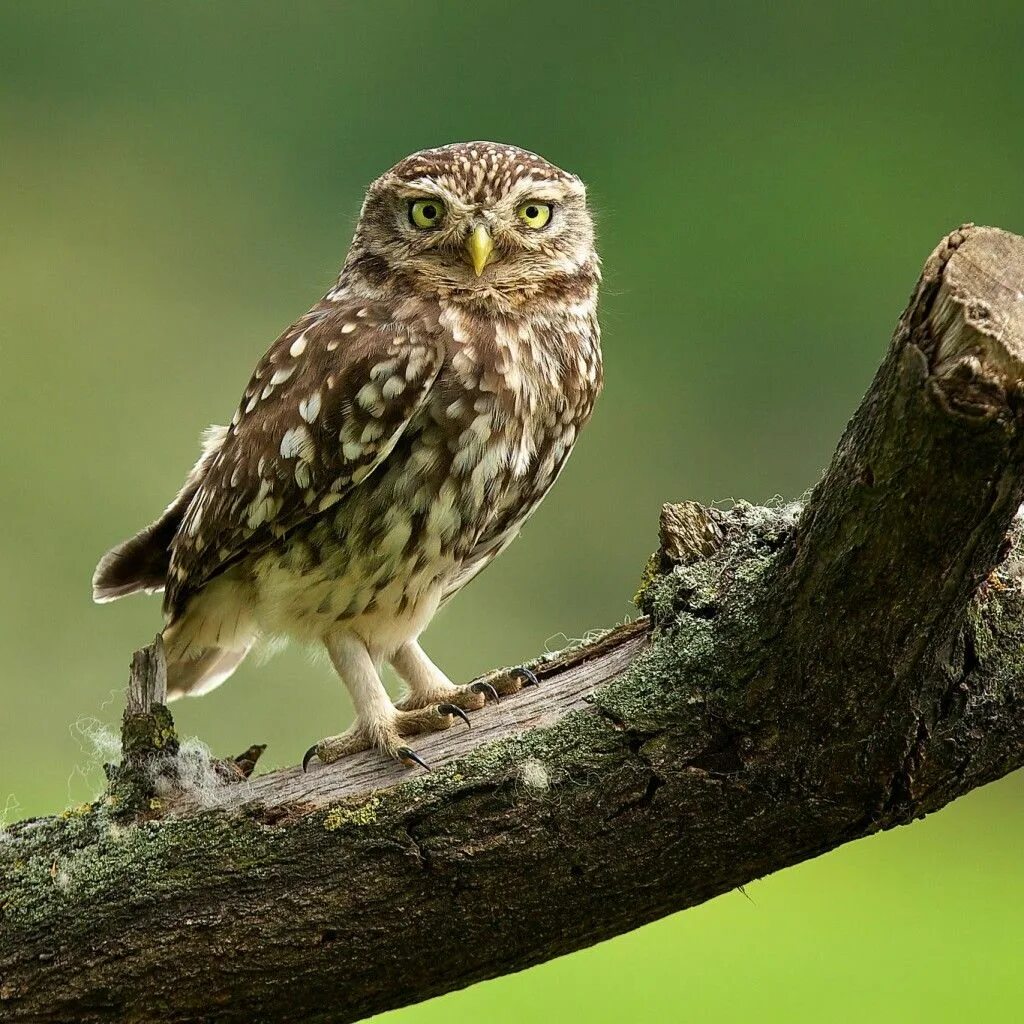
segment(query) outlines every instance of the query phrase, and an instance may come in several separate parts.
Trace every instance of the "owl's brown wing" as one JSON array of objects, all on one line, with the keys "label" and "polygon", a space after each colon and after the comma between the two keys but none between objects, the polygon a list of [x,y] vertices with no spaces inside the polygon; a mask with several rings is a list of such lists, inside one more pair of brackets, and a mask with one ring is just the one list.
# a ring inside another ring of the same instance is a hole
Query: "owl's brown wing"
[{"label": "owl's brown wing", "polygon": [[217,453],[208,453],[204,476],[186,510],[172,542],[164,605],[172,619],[192,594],[231,564],[274,543],[303,521],[326,511],[366,478],[385,459],[424,400],[443,363],[445,347],[435,314],[423,308],[414,318],[399,318],[388,304],[324,303],[302,318],[277,341],[259,363]]}]

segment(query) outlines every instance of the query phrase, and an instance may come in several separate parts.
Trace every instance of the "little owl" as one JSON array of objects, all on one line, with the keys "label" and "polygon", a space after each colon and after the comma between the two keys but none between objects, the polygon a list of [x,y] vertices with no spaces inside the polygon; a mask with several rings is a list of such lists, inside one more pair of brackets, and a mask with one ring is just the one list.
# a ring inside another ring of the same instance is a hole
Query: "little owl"
[{"label": "little owl", "polygon": [[[535,678],[523,668],[489,683],[455,686],[424,652],[418,639],[438,609],[508,546],[558,477],[603,384],[596,310],[600,268],[584,186],[579,179],[532,153],[510,146],[478,141],[422,151],[404,159],[370,186],[344,266],[332,290],[275,342],[257,366],[229,426],[208,429],[201,456],[163,516],[103,557],[93,579],[94,600],[106,602],[131,593],[163,591],[169,697],[203,694],[227,679],[260,637],[287,637],[324,646],[352,697],[357,717],[347,732],[318,741],[306,755],[326,763],[370,746],[411,765],[423,763],[402,738],[447,727],[500,692],[514,692]],[[383,663],[390,663],[409,689],[395,706],[379,678]]]}]

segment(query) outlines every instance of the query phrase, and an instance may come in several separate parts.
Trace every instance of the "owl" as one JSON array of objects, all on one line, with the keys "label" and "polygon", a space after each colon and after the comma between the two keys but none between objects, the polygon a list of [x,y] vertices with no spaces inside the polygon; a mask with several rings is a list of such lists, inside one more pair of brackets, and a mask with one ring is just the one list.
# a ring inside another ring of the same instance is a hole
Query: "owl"
[{"label": "owl", "polygon": [[[203,694],[226,680],[260,640],[286,638],[324,647],[351,696],[356,716],[351,728],[312,745],[304,760],[326,762],[371,747],[408,765],[424,765],[407,738],[448,727],[489,700],[535,680],[523,669],[490,682],[456,686],[427,656],[418,639],[437,611],[514,540],[560,473],[594,405],[603,381],[597,306],[601,271],[584,184],[534,153],[508,145],[476,141],[420,151],[399,162],[369,186],[348,254],[333,288],[279,337],[258,364],[228,426],[207,429],[199,459],[162,517],[103,556],[93,578],[93,597],[98,602],[163,590],[169,698]],[[408,687],[403,699],[393,704],[379,676],[388,662]]]}]

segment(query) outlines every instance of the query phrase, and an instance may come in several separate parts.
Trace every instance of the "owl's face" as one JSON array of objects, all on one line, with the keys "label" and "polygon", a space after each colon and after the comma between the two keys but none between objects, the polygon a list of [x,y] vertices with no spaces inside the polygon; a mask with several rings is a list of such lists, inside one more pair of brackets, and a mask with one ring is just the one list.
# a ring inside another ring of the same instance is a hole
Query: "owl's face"
[{"label": "owl's face", "polygon": [[369,186],[350,258],[380,275],[403,276],[416,291],[468,297],[536,291],[546,283],[564,280],[587,267],[596,268],[593,226],[582,181],[531,152],[505,145],[477,141],[418,152],[399,163]]}]

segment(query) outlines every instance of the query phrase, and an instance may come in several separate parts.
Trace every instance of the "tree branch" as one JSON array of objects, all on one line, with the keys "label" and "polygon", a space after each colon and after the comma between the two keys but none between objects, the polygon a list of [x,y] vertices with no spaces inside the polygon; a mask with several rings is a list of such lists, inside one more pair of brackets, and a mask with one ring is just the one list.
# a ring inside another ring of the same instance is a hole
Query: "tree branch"
[{"label": "tree branch", "polygon": [[918,817],[1024,763],[1024,601],[1015,515],[1024,491],[1024,239],[992,229],[965,227],[946,238],[929,259],[880,370],[805,508],[668,506],[662,517],[662,542],[637,597],[646,617],[535,667],[544,685],[474,715],[474,729],[425,737],[420,748],[436,770],[417,776],[365,753],[304,775],[294,768],[246,781],[175,748],[160,731],[136,765],[134,803],[114,786],[104,799],[80,812],[15,825],[0,838],[0,1012],[11,1021],[350,1021],[534,964],[637,926],[849,841]]}]

